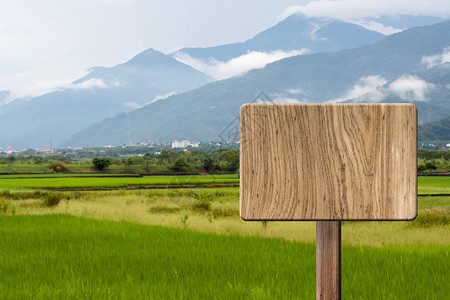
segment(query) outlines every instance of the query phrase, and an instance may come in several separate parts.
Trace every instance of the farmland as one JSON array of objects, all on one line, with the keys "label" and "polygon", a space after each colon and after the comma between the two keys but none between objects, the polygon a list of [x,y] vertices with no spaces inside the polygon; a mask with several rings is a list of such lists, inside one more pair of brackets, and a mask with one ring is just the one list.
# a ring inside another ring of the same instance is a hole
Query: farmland
[{"label": "farmland", "polygon": [[[228,299],[232,298],[269,299],[313,298],[315,293],[315,222],[244,222],[239,217],[239,187],[220,188],[164,189],[85,191],[80,189],[92,187],[124,187],[132,185],[202,184],[239,182],[237,175],[124,177],[114,178],[44,174],[40,175],[9,175],[0,178],[0,299],[29,298],[43,299],[72,298],[126,298],[149,299],[209,298]],[[450,197],[446,196],[419,197],[419,217],[413,222],[342,222],[342,298],[428,298],[443,299],[450,291],[447,285],[450,267],[449,251],[450,239]],[[419,177],[419,193],[448,193],[449,177]],[[63,187],[70,187],[71,191],[54,191]]]},{"label": "farmland", "polygon": [[115,177],[111,174],[104,177],[95,177],[91,174],[86,175],[82,174],[77,174],[73,177],[68,174],[54,174],[44,175],[41,174],[37,175],[5,175],[0,178],[5,179],[0,181],[0,189],[27,189],[31,188],[48,189],[64,189],[87,188],[124,188],[132,186],[161,185],[189,185],[239,183],[238,175],[192,175],[180,176],[148,176],[138,177],[134,176],[122,177]]}]

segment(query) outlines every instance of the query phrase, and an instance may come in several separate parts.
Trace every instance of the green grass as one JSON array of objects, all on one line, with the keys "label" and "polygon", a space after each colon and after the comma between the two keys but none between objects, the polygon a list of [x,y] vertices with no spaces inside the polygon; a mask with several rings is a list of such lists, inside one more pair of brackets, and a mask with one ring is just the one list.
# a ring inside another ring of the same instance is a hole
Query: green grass
[{"label": "green grass", "polygon": [[78,177],[73,177],[57,176],[50,178],[31,178],[23,176],[0,180],[0,189],[28,189],[32,188],[49,189],[93,188],[122,188],[132,186],[159,185],[195,185],[221,183],[239,183],[238,175],[202,175],[180,176],[145,176],[141,178],[129,177],[131,178],[92,178],[84,176]]},{"label": "green grass", "polygon": [[[41,216],[0,216],[0,299],[240,299],[313,299],[315,294],[315,245],[311,243],[299,243],[276,239],[219,235],[121,222],[101,221],[64,215]],[[448,281],[450,274],[449,248],[437,246],[381,247],[360,247],[344,246],[342,250],[342,299],[445,299],[450,292]]]},{"label": "green grass", "polygon": [[448,196],[444,197],[436,196],[429,196],[427,197],[419,197],[418,200],[418,208],[420,212],[420,210],[441,209],[450,211],[450,197]]},{"label": "green grass", "polygon": [[419,176],[418,179],[418,190],[419,194],[450,194],[450,176]]},{"label": "green grass", "polygon": [[49,173],[45,174],[16,174],[0,175],[0,179],[29,179],[33,178],[37,179],[42,178],[64,178],[85,177],[113,177],[117,176],[122,177],[140,177],[140,175],[138,174],[123,174],[117,173],[119,174],[105,173]]},{"label": "green grass", "polygon": [[[237,175],[203,175],[181,176],[145,176],[141,178],[132,176],[124,178],[116,178],[112,177],[96,178],[91,174],[42,174],[38,175],[5,175],[0,177],[0,189],[56,189],[97,188],[122,188],[132,186],[155,185],[193,185],[219,183],[239,183],[239,179]],[[419,194],[450,194],[450,177],[440,177],[422,176],[418,178],[418,188]]]}]

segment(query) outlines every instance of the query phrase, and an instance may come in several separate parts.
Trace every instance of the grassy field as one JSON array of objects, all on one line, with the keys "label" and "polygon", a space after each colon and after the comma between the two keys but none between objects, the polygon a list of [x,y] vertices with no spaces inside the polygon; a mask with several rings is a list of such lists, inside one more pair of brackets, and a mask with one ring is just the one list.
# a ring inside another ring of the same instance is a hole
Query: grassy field
[{"label": "grassy field", "polygon": [[418,190],[419,194],[450,194],[450,176],[443,176],[439,177],[435,176],[419,176],[418,179]]},{"label": "grassy field", "polygon": [[[152,180],[152,185],[184,182],[239,181],[236,175],[194,177],[193,176],[128,178],[32,178],[20,177],[0,180],[0,299],[122,299],[243,299],[312,299],[315,293],[315,222],[244,222],[239,217],[239,188],[211,188],[56,192],[41,187],[52,188],[65,182],[72,186],[87,187],[110,181],[115,185],[139,181]],[[342,295],[344,299],[445,299],[450,293],[450,288],[447,283],[450,275],[450,196],[418,197],[419,217],[413,222],[342,222]],[[426,190],[447,191],[447,177],[421,177],[418,185]]]},{"label": "grassy field", "polygon": [[53,176],[47,176],[41,175],[33,177],[35,175],[8,175],[4,177],[0,177],[0,189],[12,189],[16,190],[33,188],[46,189],[62,189],[85,188],[122,188],[132,186],[159,185],[194,185],[211,184],[234,183],[239,183],[239,179],[237,175],[200,175],[178,176],[150,176],[122,178],[92,178],[92,176],[79,175],[74,177],[62,176],[57,174]]},{"label": "grassy field", "polygon": [[[13,215],[69,214],[81,217],[119,221],[125,221],[176,228],[186,228],[198,231],[222,234],[238,234],[246,236],[274,237],[303,242],[315,242],[315,222],[243,222],[239,216],[239,188],[209,188],[207,189],[163,189],[149,190],[87,191],[58,192],[44,191],[0,191],[0,214]],[[414,222],[343,222],[343,244],[380,246],[387,245],[450,245],[450,197],[419,197],[419,216]],[[60,202],[56,205],[51,205],[55,199]]]},{"label": "grassy field", "polygon": [[[239,183],[239,179],[237,175],[201,175],[179,176],[153,176],[135,177],[131,174],[129,178],[119,178],[95,177],[99,174],[40,174],[36,175],[4,175],[0,177],[0,189],[12,189],[16,190],[27,189],[65,189],[88,188],[123,188],[131,186],[160,185],[192,185],[230,183]],[[418,190],[419,194],[450,194],[450,176],[444,177],[422,176],[418,178]],[[104,176],[115,176],[113,175],[128,176],[125,174],[105,174]]]},{"label": "grassy field", "polygon": [[[299,243],[276,239],[208,234],[179,229],[174,229],[121,222],[101,221],[63,215],[43,216],[0,216],[0,298],[5,299],[235,299],[313,299],[315,294],[315,247],[313,243]],[[388,247],[344,246],[342,250],[342,299],[445,299],[450,291],[448,285],[450,270],[449,248],[441,246],[392,246]]]}]

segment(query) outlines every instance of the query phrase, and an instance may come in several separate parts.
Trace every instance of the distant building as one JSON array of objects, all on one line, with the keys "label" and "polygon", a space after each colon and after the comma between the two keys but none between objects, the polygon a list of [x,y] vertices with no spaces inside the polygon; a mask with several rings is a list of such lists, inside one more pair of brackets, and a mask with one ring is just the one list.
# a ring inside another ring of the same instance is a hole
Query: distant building
[{"label": "distant building", "polygon": [[39,151],[39,148],[36,152],[36,153],[41,154],[53,154],[55,151],[52,149],[40,149]]},{"label": "distant building", "polygon": [[5,152],[7,153],[5,154],[13,154],[11,153],[15,152],[13,148],[10,146],[7,147]]},{"label": "distant building", "polygon": [[191,142],[186,140],[180,141],[176,141],[176,140],[172,142],[172,148],[185,148],[189,146],[194,147],[199,147],[199,143],[189,143]]}]

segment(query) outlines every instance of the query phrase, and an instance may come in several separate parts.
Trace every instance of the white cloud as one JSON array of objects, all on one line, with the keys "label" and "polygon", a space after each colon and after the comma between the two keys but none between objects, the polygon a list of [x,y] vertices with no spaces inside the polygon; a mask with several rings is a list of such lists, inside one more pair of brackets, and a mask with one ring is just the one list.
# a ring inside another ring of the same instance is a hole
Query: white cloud
[{"label": "white cloud", "polygon": [[127,102],[125,103],[124,104],[124,105],[133,109],[137,109],[142,107],[142,105],[140,105],[136,102]]},{"label": "white cloud", "polygon": [[384,26],[384,25],[374,21],[361,21],[355,20],[355,23],[367,29],[379,32],[385,35],[389,35],[400,32],[405,29],[403,29],[395,28],[391,26]]},{"label": "white cloud", "polygon": [[292,94],[296,95],[294,94],[299,94],[303,93],[302,89],[298,88],[299,89],[286,89],[286,92],[290,93],[288,94]]},{"label": "white cloud", "polygon": [[177,93],[173,92],[170,92],[162,95],[158,95],[152,99],[152,100],[147,103],[148,104],[149,104],[162,100],[169,98],[169,97],[174,95]]},{"label": "white cloud", "polygon": [[120,87],[126,85],[126,81],[123,80],[119,78],[115,78],[111,80],[108,83],[109,86],[112,87]]},{"label": "white cloud", "polygon": [[206,60],[206,61],[194,58],[183,52],[177,52],[174,56],[175,59],[209,75],[218,80],[240,75],[244,74],[250,70],[264,68],[269,63],[292,56],[308,53],[308,49],[302,49],[300,50],[284,51],[280,50],[269,52],[265,52],[251,51],[238,57],[225,62],[220,61],[213,59]]},{"label": "white cloud", "polygon": [[442,50],[442,53],[430,56],[426,56],[422,57],[421,63],[426,65],[427,69],[432,67],[450,62],[450,46],[447,47]]},{"label": "white cloud", "polygon": [[364,96],[363,100],[368,101],[378,101],[382,99],[384,95],[382,91],[378,89],[378,88],[387,83],[386,79],[378,75],[374,75],[370,76],[364,76],[360,78],[354,86],[344,93],[344,95],[336,99],[329,101],[330,102],[339,102],[351,99],[355,99]]},{"label": "white cloud", "polygon": [[275,103],[300,103],[300,101],[298,99],[290,97],[282,96],[278,96],[273,99],[274,104]]},{"label": "white cloud", "polygon": [[77,84],[73,84],[70,88],[75,90],[84,89],[104,88],[108,88],[108,86],[102,79],[96,78],[93,78],[89,79]]},{"label": "white cloud", "polygon": [[389,86],[389,90],[397,95],[400,99],[404,100],[413,101],[427,101],[426,94],[436,87],[433,83],[429,83],[422,79],[416,76],[408,75],[404,75],[390,84]]},{"label": "white cloud", "polygon": [[450,1],[446,0],[379,0],[375,1],[359,0],[316,0],[303,5],[297,5],[289,7],[283,12],[282,17],[285,17],[294,13],[301,13],[311,17],[320,17],[324,16],[344,20],[360,19],[366,17],[376,17],[382,15],[395,15],[399,14],[406,15],[424,15],[445,17],[450,15]]}]

